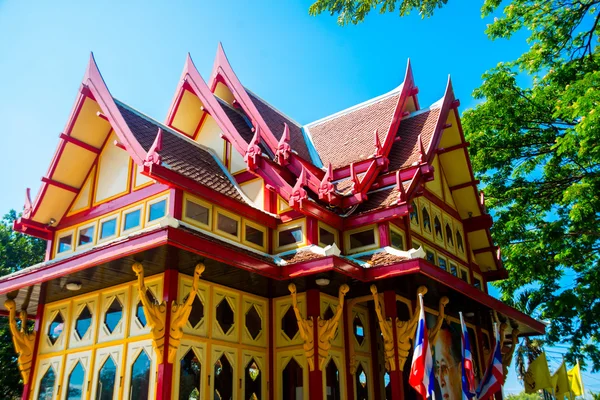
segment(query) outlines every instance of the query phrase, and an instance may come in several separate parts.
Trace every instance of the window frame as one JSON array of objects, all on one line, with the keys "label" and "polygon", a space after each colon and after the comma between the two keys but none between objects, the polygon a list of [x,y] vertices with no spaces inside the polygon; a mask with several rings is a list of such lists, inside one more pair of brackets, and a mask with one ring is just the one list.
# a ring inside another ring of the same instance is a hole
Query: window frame
[{"label": "window frame", "polygon": [[[166,196],[161,196],[154,199],[149,200],[145,203],[144,222],[144,227],[149,226],[160,223],[161,220],[169,215],[169,195],[164,195]],[[165,202],[165,212],[163,216],[152,221],[149,221],[150,215],[150,207],[155,204],[159,203],[164,200]]]},{"label": "window frame", "polygon": [[[306,233],[306,222],[304,218],[296,220],[286,223],[277,226],[277,227],[274,231],[274,252],[275,254],[283,252],[287,250],[291,250],[295,249],[300,248],[306,245],[307,240]],[[302,241],[293,243],[281,246],[279,244],[279,234],[284,231],[297,228],[299,227],[301,228],[302,236]]]},{"label": "window frame", "polygon": [[444,270],[448,272],[449,268],[449,261],[448,257],[444,256],[443,256],[438,253],[437,255],[436,264],[438,267],[442,268],[439,262],[440,262],[440,259],[444,260],[445,264]]},{"label": "window frame", "polygon": [[473,272],[473,286],[476,287],[474,283],[479,282],[481,287],[477,288],[483,292],[485,292],[484,288],[484,284],[483,277],[479,274],[475,272]]},{"label": "window frame", "polygon": [[[369,225],[347,231],[344,232],[345,249],[347,249],[346,254],[353,254],[371,250],[378,248],[380,244],[379,230],[377,224]],[[350,247],[350,236],[354,234],[368,231],[370,230],[374,231],[374,244],[362,246],[354,248]]]},{"label": "window frame", "polygon": [[[193,225],[202,229],[212,231],[213,217],[213,205],[195,196],[190,195],[186,193],[183,197],[182,218],[184,222],[189,223]],[[205,208],[208,209],[208,225],[191,218],[186,215],[187,211],[187,203],[188,201]]]},{"label": "window frame", "polygon": [[[239,216],[226,210],[216,206],[213,209],[214,214],[213,221],[213,232],[219,235],[232,240],[239,242],[241,242],[242,232],[242,218]],[[237,236],[221,230],[218,227],[218,218],[219,214],[236,221],[238,225]]]},{"label": "window frame", "polygon": [[[459,264],[458,267],[458,278],[468,283],[469,284],[471,284],[471,279],[470,275],[469,270],[468,268]],[[462,279],[462,272],[466,272],[467,276],[467,280]]]},{"label": "window frame", "polygon": [[334,235],[334,242],[337,246],[339,242],[339,231],[334,228],[320,221],[318,221],[318,245],[321,247],[326,247],[330,245],[321,242],[321,238],[320,229],[322,229]]},{"label": "window frame", "polygon": [[[244,245],[266,252],[267,248],[268,231],[266,227],[260,225],[246,219],[243,219],[242,222],[242,231],[241,229],[242,240],[241,240]],[[246,227],[251,227],[262,232],[263,234],[263,245],[261,246],[247,240],[246,235]]]},{"label": "window frame", "polygon": [[[122,210],[121,213],[120,236],[126,235],[137,230],[143,229],[144,225],[145,217],[145,203],[142,203],[135,206]],[[140,217],[139,224],[129,229],[125,229],[126,215],[139,210],[140,212]]]},{"label": "window frame", "polygon": [[[119,212],[102,217],[98,221],[98,225],[97,230],[98,230],[96,238],[96,243],[103,243],[111,240],[116,238],[120,236],[121,220],[121,216]],[[102,224],[111,220],[115,218],[116,222],[115,233],[112,235],[101,239],[101,232]]]},{"label": "window frame", "polygon": [[[431,263],[432,265],[437,266],[438,266],[437,259],[438,259],[438,255],[435,249],[431,247],[427,246],[423,246],[423,249],[425,253],[425,257],[424,260]],[[433,262],[429,261],[427,257],[427,253],[428,251],[432,252],[434,256],[434,258]]]},{"label": "window frame", "polygon": [[391,239],[392,232],[399,234],[402,238],[403,244],[403,248],[397,250],[406,251],[406,247],[408,247],[405,232],[400,228],[393,224],[389,224],[390,234],[390,246],[397,249],[397,248],[393,246],[392,241],[392,237]]},{"label": "window frame", "polygon": [[[94,246],[97,242],[98,232],[98,220],[94,220],[94,221],[81,225],[77,227],[76,232],[75,239],[76,237],[75,247],[76,251],[82,249],[90,248]],[[82,229],[88,228],[93,226],[94,231],[92,239],[90,243],[79,245],[79,240]]]},{"label": "window frame", "polygon": [[[55,237],[55,257],[61,255],[72,253],[74,252],[76,247],[75,244],[76,235],[75,234],[76,229],[75,228],[72,228],[65,230],[56,234]],[[60,242],[60,239],[68,236],[70,235],[71,237],[71,250],[59,251]]]}]

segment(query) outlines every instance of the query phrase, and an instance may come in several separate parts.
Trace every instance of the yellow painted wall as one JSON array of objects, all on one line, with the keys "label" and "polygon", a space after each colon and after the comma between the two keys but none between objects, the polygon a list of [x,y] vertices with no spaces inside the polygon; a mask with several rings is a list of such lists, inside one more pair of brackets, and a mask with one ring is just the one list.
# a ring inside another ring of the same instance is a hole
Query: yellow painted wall
[{"label": "yellow painted wall", "polygon": [[102,146],[110,129],[111,129],[109,122],[97,115],[101,110],[97,102],[89,98],[86,98],[74,124],[70,134],[72,137],[89,144],[94,147],[99,148]]},{"label": "yellow painted wall", "polygon": [[442,176],[442,173],[440,168],[439,159],[437,155],[434,158],[434,159],[432,164],[434,168],[434,179],[426,183],[425,187],[439,198],[443,200]]},{"label": "yellow painted wall", "polygon": [[96,204],[116,197],[124,194],[129,191],[130,171],[131,164],[129,154],[124,150],[112,144],[117,138],[114,132],[109,139],[99,158],[94,203]]},{"label": "yellow painted wall", "polygon": [[220,136],[221,131],[219,127],[213,118],[209,116],[207,116],[203,123],[199,133],[196,139],[196,141],[205,146],[213,150],[222,162],[224,162],[225,142]]},{"label": "yellow painted wall", "polygon": [[264,210],[264,195],[263,180],[259,178],[251,181],[240,184],[241,189],[246,195],[251,200],[259,207]]},{"label": "yellow painted wall", "polygon": [[214,91],[214,94],[218,97],[231,105],[232,104],[233,104],[234,97],[232,93],[227,86],[222,83],[218,83]]},{"label": "yellow painted wall", "polygon": [[246,170],[246,162],[245,164],[244,156],[239,153],[233,146],[230,146],[230,161],[229,170],[234,174]]},{"label": "yellow painted wall", "polygon": [[149,185],[150,184],[154,183],[154,180],[140,173],[141,168],[136,164],[134,164],[134,178],[133,189],[136,190]]},{"label": "yellow painted wall", "polygon": [[94,168],[86,180],[69,211],[68,215],[71,215],[81,211],[85,210],[91,206],[92,186],[95,180],[95,166]]},{"label": "yellow painted wall", "polygon": [[204,113],[201,109],[202,103],[198,97],[188,90],[184,90],[184,92],[174,117],[172,121],[171,125],[189,136],[193,136],[197,128],[201,118]]}]

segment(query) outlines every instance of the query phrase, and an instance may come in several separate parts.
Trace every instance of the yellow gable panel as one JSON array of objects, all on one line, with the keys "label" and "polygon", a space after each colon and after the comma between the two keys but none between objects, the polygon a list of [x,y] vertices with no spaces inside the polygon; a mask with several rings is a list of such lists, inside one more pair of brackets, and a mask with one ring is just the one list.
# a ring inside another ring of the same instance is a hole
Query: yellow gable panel
[{"label": "yellow gable panel", "polygon": [[52,185],[48,185],[42,201],[34,216],[34,221],[44,224],[48,224],[52,218],[58,222],[66,212],[68,208],[74,199],[76,194],[70,191],[62,189]]},{"label": "yellow gable panel", "polygon": [[84,182],[95,160],[96,155],[82,148],[71,143],[67,143],[65,146],[61,155],[57,162],[56,168],[52,174],[51,179],[79,189]]},{"label": "yellow gable panel", "polygon": [[136,164],[134,164],[135,173],[134,176],[134,183],[133,187],[135,191],[136,190],[149,185],[149,184],[154,183],[154,180],[145,175],[141,174],[140,170],[141,168]]},{"label": "yellow gable panel", "polygon": [[199,133],[196,139],[196,141],[205,146],[213,150],[222,162],[224,161],[225,141],[220,137],[221,131],[217,124],[213,118],[209,116],[207,116],[203,123]]},{"label": "yellow gable panel", "polygon": [[438,156],[435,156],[433,161],[434,173],[434,180],[430,181],[425,184],[426,189],[427,189],[433,193],[441,199],[443,199],[442,180],[442,172],[440,168]]},{"label": "yellow gable panel", "polygon": [[215,89],[214,94],[221,99],[229,104],[233,104],[234,97],[232,93],[227,86],[222,83],[218,83]]},{"label": "yellow gable panel", "polygon": [[491,244],[489,241],[485,230],[479,230],[477,231],[468,233],[468,237],[470,248],[475,250],[489,247]]},{"label": "yellow gable panel", "polygon": [[464,188],[458,189],[453,192],[454,199],[459,213],[462,219],[470,218],[470,216],[475,217],[481,215],[478,199],[475,194],[472,187],[470,186]]},{"label": "yellow gable panel", "polygon": [[98,203],[118,196],[127,193],[129,188],[130,168],[130,158],[128,153],[124,150],[114,145],[113,143],[117,136],[113,133],[109,139],[98,160],[98,169],[96,181],[96,186],[94,204]]},{"label": "yellow gable panel", "polygon": [[233,173],[241,172],[246,170],[246,164],[244,158],[235,148],[231,147],[230,166],[230,171]]},{"label": "yellow gable panel", "polygon": [[241,184],[240,186],[245,195],[251,200],[259,207],[264,210],[264,200],[263,179],[257,179]]},{"label": "yellow gable panel", "polygon": [[71,215],[84,210],[90,207],[91,203],[91,193],[92,185],[95,180],[95,166],[89,175],[72,205],[68,215]]},{"label": "yellow gable panel", "polygon": [[86,98],[70,133],[72,137],[89,144],[97,148],[101,148],[111,128],[110,124],[105,119],[98,117],[97,113],[102,111],[101,110],[97,102],[89,98]]},{"label": "yellow gable panel", "polygon": [[184,92],[171,125],[189,136],[193,136],[197,128],[203,113],[205,113],[201,110],[202,104],[199,98],[188,90],[184,90]]},{"label": "yellow gable panel", "polygon": [[444,129],[438,148],[448,148],[459,144],[462,142],[459,130],[458,129],[458,123],[456,119],[455,114],[453,110],[448,113],[448,117],[445,124],[451,124],[451,128]]},{"label": "yellow gable panel", "polygon": [[441,178],[442,183],[442,187],[444,195],[443,197],[445,202],[454,209],[456,209],[456,206],[446,178],[446,173],[440,162],[439,167],[439,174]]},{"label": "yellow gable panel", "polygon": [[454,186],[471,181],[471,173],[469,169],[467,159],[464,150],[457,150],[449,152],[440,155],[440,160],[445,172],[447,181],[450,186]]}]

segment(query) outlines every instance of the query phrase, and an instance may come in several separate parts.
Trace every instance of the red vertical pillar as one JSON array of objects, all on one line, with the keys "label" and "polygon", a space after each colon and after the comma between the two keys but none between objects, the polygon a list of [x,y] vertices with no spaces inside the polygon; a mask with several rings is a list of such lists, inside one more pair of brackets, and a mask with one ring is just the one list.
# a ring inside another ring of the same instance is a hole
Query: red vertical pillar
[{"label": "red vertical pillar", "polygon": [[312,245],[318,245],[319,242],[318,237],[318,221],[316,218],[312,217],[307,217],[306,219],[307,229],[306,228],[307,236],[307,244]]},{"label": "red vertical pillar", "polygon": [[397,316],[396,301],[396,293],[390,290],[384,291],[384,303],[385,313],[387,317],[392,319],[393,329],[393,338],[395,346],[394,354],[396,367],[395,371],[389,371],[391,385],[392,399],[390,400],[404,400],[404,392],[403,394],[404,385],[403,374],[399,367],[399,363],[398,350],[396,345],[397,341],[397,332],[395,328],[395,321]]},{"label": "red vertical pillar", "polygon": [[380,333],[377,328],[378,324],[373,307],[369,307],[369,333],[371,352],[371,374],[367,376],[367,385],[373,387],[373,394],[375,399],[382,399],[386,397],[381,395],[381,381],[380,374],[385,374],[385,367],[379,364],[379,358],[378,341]]},{"label": "red vertical pillar", "polygon": [[157,383],[157,391],[156,400],[170,400],[172,392],[173,364],[168,362],[169,338],[172,302],[176,301],[178,285],[178,270],[176,269],[170,268],[164,271],[163,298],[167,305],[165,324],[165,336],[163,358],[158,366]]},{"label": "red vertical pillar", "polygon": [[34,329],[36,333],[34,344],[32,361],[31,362],[31,369],[28,383],[23,386],[22,400],[29,400],[33,391],[35,379],[35,372],[40,339],[43,334],[42,330],[42,326],[44,314],[46,292],[47,288],[47,283],[42,283],[41,286],[39,299],[36,314]]},{"label": "red vertical pillar", "polygon": [[345,355],[346,365],[345,369],[346,371],[346,400],[354,400],[355,396],[354,391],[354,378],[350,371],[349,365],[351,361],[350,358],[350,346],[354,345],[352,336],[350,332],[353,328],[353,325],[351,321],[352,311],[348,306],[348,302],[345,298],[344,303],[344,312],[343,316],[344,338]]},{"label": "red vertical pillar", "polygon": [[389,224],[388,222],[386,222],[378,224],[378,231],[379,235],[380,247],[391,246],[391,241],[390,237]]},{"label": "red vertical pillar", "polygon": [[183,198],[183,191],[180,189],[170,188],[169,205],[169,215],[178,220],[182,220]]},{"label": "red vertical pillar", "polygon": [[313,317],[314,341],[314,370],[309,372],[309,396],[310,400],[323,400],[323,375],[321,370],[319,370],[318,349],[318,318],[320,315],[320,291],[317,289],[310,289],[306,291],[307,311],[307,317],[309,318]]},{"label": "red vertical pillar", "polygon": [[268,301],[269,312],[268,329],[269,334],[268,338],[269,344],[268,343],[269,359],[269,367],[267,388],[268,394],[268,400],[275,400],[274,389],[274,374],[276,366],[275,353],[275,347],[274,324],[275,315],[274,306],[274,301],[271,297]]}]

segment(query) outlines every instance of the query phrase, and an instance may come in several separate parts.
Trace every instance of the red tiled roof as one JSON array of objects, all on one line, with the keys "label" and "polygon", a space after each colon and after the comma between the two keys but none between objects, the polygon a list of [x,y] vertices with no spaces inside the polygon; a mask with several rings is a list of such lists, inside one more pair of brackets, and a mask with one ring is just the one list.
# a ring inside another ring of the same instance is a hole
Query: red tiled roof
[{"label": "red tiled roof", "polygon": [[316,122],[308,125],[313,142],[324,166],[331,162],[334,169],[346,166],[353,162],[366,159],[375,153],[374,132],[377,128],[380,142],[383,142],[392,120],[399,97],[399,93],[397,92],[376,101],[325,120]]},{"label": "red tiled roof", "polygon": [[[382,208],[389,207],[397,203],[399,192],[394,185],[393,187],[386,189],[375,191],[367,194],[368,200],[358,206],[354,213],[355,215],[363,213],[377,210]],[[406,192],[408,191],[410,180],[402,183]]]},{"label": "red tiled roof", "polygon": [[318,259],[325,257],[324,255],[321,255],[309,250],[304,250],[300,249],[294,253],[280,257],[283,259],[289,264],[297,263],[311,260]]},{"label": "red tiled roof", "polygon": [[308,161],[311,161],[311,159],[307,145],[301,127],[297,123],[285,116],[274,107],[248,90],[247,92],[255,106],[258,110],[267,125],[278,141],[280,139],[284,131],[284,122],[288,125],[290,132],[290,145],[293,151],[297,152],[299,156]]},{"label": "red tiled roof", "polygon": [[162,160],[171,170],[191,179],[220,193],[239,201],[244,202],[240,194],[218,163],[210,153],[200,147],[190,143],[179,134],[172,131],[140,113],[134,111],[128,106],[115,99],[118,108],[131,131],[144,150],[148,151],[155,139],[159,128],[163,129],[162,146],[160,153]]},{"label": "red tiled roof", "polygon": [[388,157],[390,162],[388,170],[392,171],[406,168],[417,162],[420,155],[419,150],[418,137],[421,133],[423,147],[426,152],[433,137],[435,126],[440,113],[440,108],[435,108],[421,112],[417,115],[403,119],[400,124],[397,135],[402,139],[394,143]]},{"label": "red tiled roof", "polygon": [[391,254],[386,251],[377,252],[369,255],[358,257],[359,260],[366,262],[373,266],[379,266],[388,265],[403,261],[408,259],[408,258]]}]

